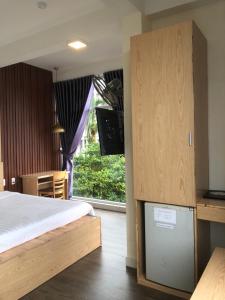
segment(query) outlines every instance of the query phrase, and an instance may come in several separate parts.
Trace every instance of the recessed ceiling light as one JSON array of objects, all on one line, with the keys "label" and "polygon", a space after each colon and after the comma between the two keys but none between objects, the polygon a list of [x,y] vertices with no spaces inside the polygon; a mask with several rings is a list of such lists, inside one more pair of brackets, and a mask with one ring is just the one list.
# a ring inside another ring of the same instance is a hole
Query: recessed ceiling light
[{"label": "recessed ceiling light", "polygon": [[41,9],[46,9],[47,7],[47,3],[44,1],[38,1],[37,4],[38,8]]},{"label": "recessed ceiling light", "polygon": [[87,47],[88,46],[84,43],[80,41],[76,41],[68,43],[68,46],[77,50]]}]

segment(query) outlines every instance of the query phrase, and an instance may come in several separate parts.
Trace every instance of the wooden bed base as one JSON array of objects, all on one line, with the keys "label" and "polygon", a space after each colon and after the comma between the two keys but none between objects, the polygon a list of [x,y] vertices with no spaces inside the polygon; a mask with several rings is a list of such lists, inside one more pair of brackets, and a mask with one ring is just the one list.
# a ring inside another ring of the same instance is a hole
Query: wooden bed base
[{"label": "wooden bed base", "polygon": [[0,300],[6,300],[17,299],[25,295],[63,270],[97,248],[101,245],[101,223],[100,218],[96,217],[86,216],[78,220],[65,226],[49,232],[41,236],[12,249],[0,254]]}]

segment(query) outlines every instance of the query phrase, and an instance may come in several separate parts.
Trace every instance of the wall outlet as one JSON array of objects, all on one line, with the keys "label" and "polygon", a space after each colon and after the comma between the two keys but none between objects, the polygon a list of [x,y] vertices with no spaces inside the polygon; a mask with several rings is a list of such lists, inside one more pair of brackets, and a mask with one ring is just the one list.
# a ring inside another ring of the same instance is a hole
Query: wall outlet
[{"label": "wall outlet", "polygon": [[3,182],[3,186],[6,186],[6,181],[4,177]]},{"label": "wall outlet", "polygon": [[14,177],[12,178],[11,179],[11,184],[14,185],[16,184],[16,178]]}]

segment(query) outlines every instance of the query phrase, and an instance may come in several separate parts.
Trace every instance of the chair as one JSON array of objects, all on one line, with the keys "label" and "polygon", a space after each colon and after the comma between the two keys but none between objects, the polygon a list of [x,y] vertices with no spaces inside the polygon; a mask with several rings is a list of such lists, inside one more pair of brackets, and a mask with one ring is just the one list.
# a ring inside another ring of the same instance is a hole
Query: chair
[{"label": "chair", "polygon": [[59,172],[54,172],[52,186],[44,189],[39,190],[39,196],[50,197],[54,198],[65,199],[65,185],[66,171],[57,171]]}]

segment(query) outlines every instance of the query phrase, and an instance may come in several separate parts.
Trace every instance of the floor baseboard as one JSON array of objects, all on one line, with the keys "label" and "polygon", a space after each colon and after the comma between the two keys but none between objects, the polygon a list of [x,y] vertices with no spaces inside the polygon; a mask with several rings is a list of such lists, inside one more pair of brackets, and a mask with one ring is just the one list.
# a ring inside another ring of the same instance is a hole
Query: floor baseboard
[{"label": "floor baseboard", "polygon": [[135,258],[131,257],[126,257],[126,266],[130,268],[136,269],[137,267],[137,262]]}]

